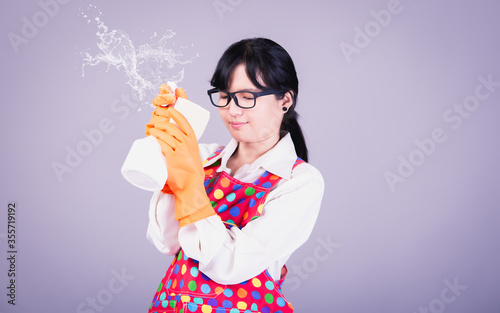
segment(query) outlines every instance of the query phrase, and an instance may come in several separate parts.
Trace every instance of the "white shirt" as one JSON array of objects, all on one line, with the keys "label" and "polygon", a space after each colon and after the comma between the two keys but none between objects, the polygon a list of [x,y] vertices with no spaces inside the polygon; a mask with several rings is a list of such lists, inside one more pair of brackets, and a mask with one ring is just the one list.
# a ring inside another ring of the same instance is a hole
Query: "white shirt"
[{"label": "white shirt", "polygon": [[226,147],[215,144],[199,144],[201,159],[204,160],[217,150],[224,148],[217,158],[203,166],[207,166],[221,158],[221,165],[217,172],[225,171],[242,182],[253,182],[266,171],[283,178],[268,195],[260,217],[252,221],[241,229],[234,227],[227,229],[218,216],[214,215],[179,229],[179,222],[174,220],[174,196],[157,191],[153,194],[150,204],[147,237],[161,253],[174,256],[182,246],[186,255],[199,261],[199,270],[215,281],[221,284],[236,284],[256,276],[267,269],[275,281],[280,278],[281,269],[292,253],[308,239],[318,215],[324,190],[324,181],[319,171],[307,162],[292,168],[297,157],[291,137],[288,133],[271,149],[252,163],[243,165],[234,175],[226,165],[229,158],[239,145],[233,138]]}]

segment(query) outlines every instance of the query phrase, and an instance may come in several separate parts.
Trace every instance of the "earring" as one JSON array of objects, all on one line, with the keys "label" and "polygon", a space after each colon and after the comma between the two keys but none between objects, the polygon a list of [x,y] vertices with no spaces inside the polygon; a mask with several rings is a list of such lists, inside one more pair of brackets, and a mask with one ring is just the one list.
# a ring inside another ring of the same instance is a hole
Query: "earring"
[{"label": "earring", "polygon": [[289,109],[286,107],[284,107],[281,109],[285,112]]}]

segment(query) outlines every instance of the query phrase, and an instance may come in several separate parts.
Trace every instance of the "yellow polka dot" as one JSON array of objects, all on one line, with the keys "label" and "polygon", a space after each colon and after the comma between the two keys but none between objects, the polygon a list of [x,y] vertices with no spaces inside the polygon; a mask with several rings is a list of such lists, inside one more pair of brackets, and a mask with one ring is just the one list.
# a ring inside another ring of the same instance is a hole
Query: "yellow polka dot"
[{"label": "yellow polka dot", "polygon": [[247,304],[245,302],[241,301],[240,300],[237,304],[237,308],[240,310],[246,310],[247,306]]},{"label": "yellow polka dot", "polygon": [[181,297],[181,301],[184,302],[189,302],[191,300],[190,297],[191,296],[183,295]]},{"label": "yellow polka dot", "polygon": [[206,304],[204,304],[201,309],[202,311],[202,313],[211,313],[212,311],[212,307]]},{"label": "yellow polka dot", "polygon": [[245,289],[241,288],[239,288],[237,292],[238,297],[243,298],[245,298],[247,295],[247,291]]},{"label": "yellow polka dot", "polygon": [[187,269],[186,264],[183,264],[182,269],[181,267],[181,271],[182,275],[184,275]]},{"label": "yellow polka dot", "polygon": [[221,180],[221,186],[225,188],[229,186],[230,182],[226,177],[223,177]]},{"label": "yellow polka dot", "polygon": [[259,214],[262,213],[262,212],[264,205],[262,204],[258,206],[258,210]]},{"label": "yellow polka dot", "polygon": [[223,191],[219,189],[217,189],[216,191],[215,189],[214,196],[217,199],[221,199],[224,195]]},{"label": "yellow polka dot", "polygon": [[202,165],[206,164],[208,161],[209,160],[204,160],[202,163]]},{"label": "yellow polka dot", "polygon": [[257,278],[253,278],[252,281],[252,285],[253,283],[254,287],[259,288],[261,285],[261,283],[259,279]]},{"label": "yellow polka dot", "polygon": [[270,177],[270,180],[275,180],[279,178],[279,176],[273,175]]}]

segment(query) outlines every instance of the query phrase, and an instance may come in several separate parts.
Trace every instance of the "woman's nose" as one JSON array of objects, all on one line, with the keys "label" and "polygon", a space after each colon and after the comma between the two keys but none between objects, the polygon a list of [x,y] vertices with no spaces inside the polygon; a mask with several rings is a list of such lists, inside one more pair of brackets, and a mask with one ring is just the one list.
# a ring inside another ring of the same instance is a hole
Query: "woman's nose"
[{"label": "woman's nose", "polygon": [[233,97],[232,96],[231,100],[228,105],[229,114],[233,116],[240,115],[242,114],[242,111],[243,109],[237,106],[236,103],[237,100]]}]

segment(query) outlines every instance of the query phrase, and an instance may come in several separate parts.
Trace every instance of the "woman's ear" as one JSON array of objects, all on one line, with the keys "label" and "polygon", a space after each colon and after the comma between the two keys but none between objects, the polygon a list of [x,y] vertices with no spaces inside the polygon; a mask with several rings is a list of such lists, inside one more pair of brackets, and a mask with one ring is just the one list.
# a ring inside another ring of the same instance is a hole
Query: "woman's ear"
[{"label": "woman's ear", "polygon": [[281,104],[282,108],[286,108],[286,110],[284,109],[282,110],[287,111],[291,107],[294,101],[293,91],[290,90],[285,94],[281,100]]}]

